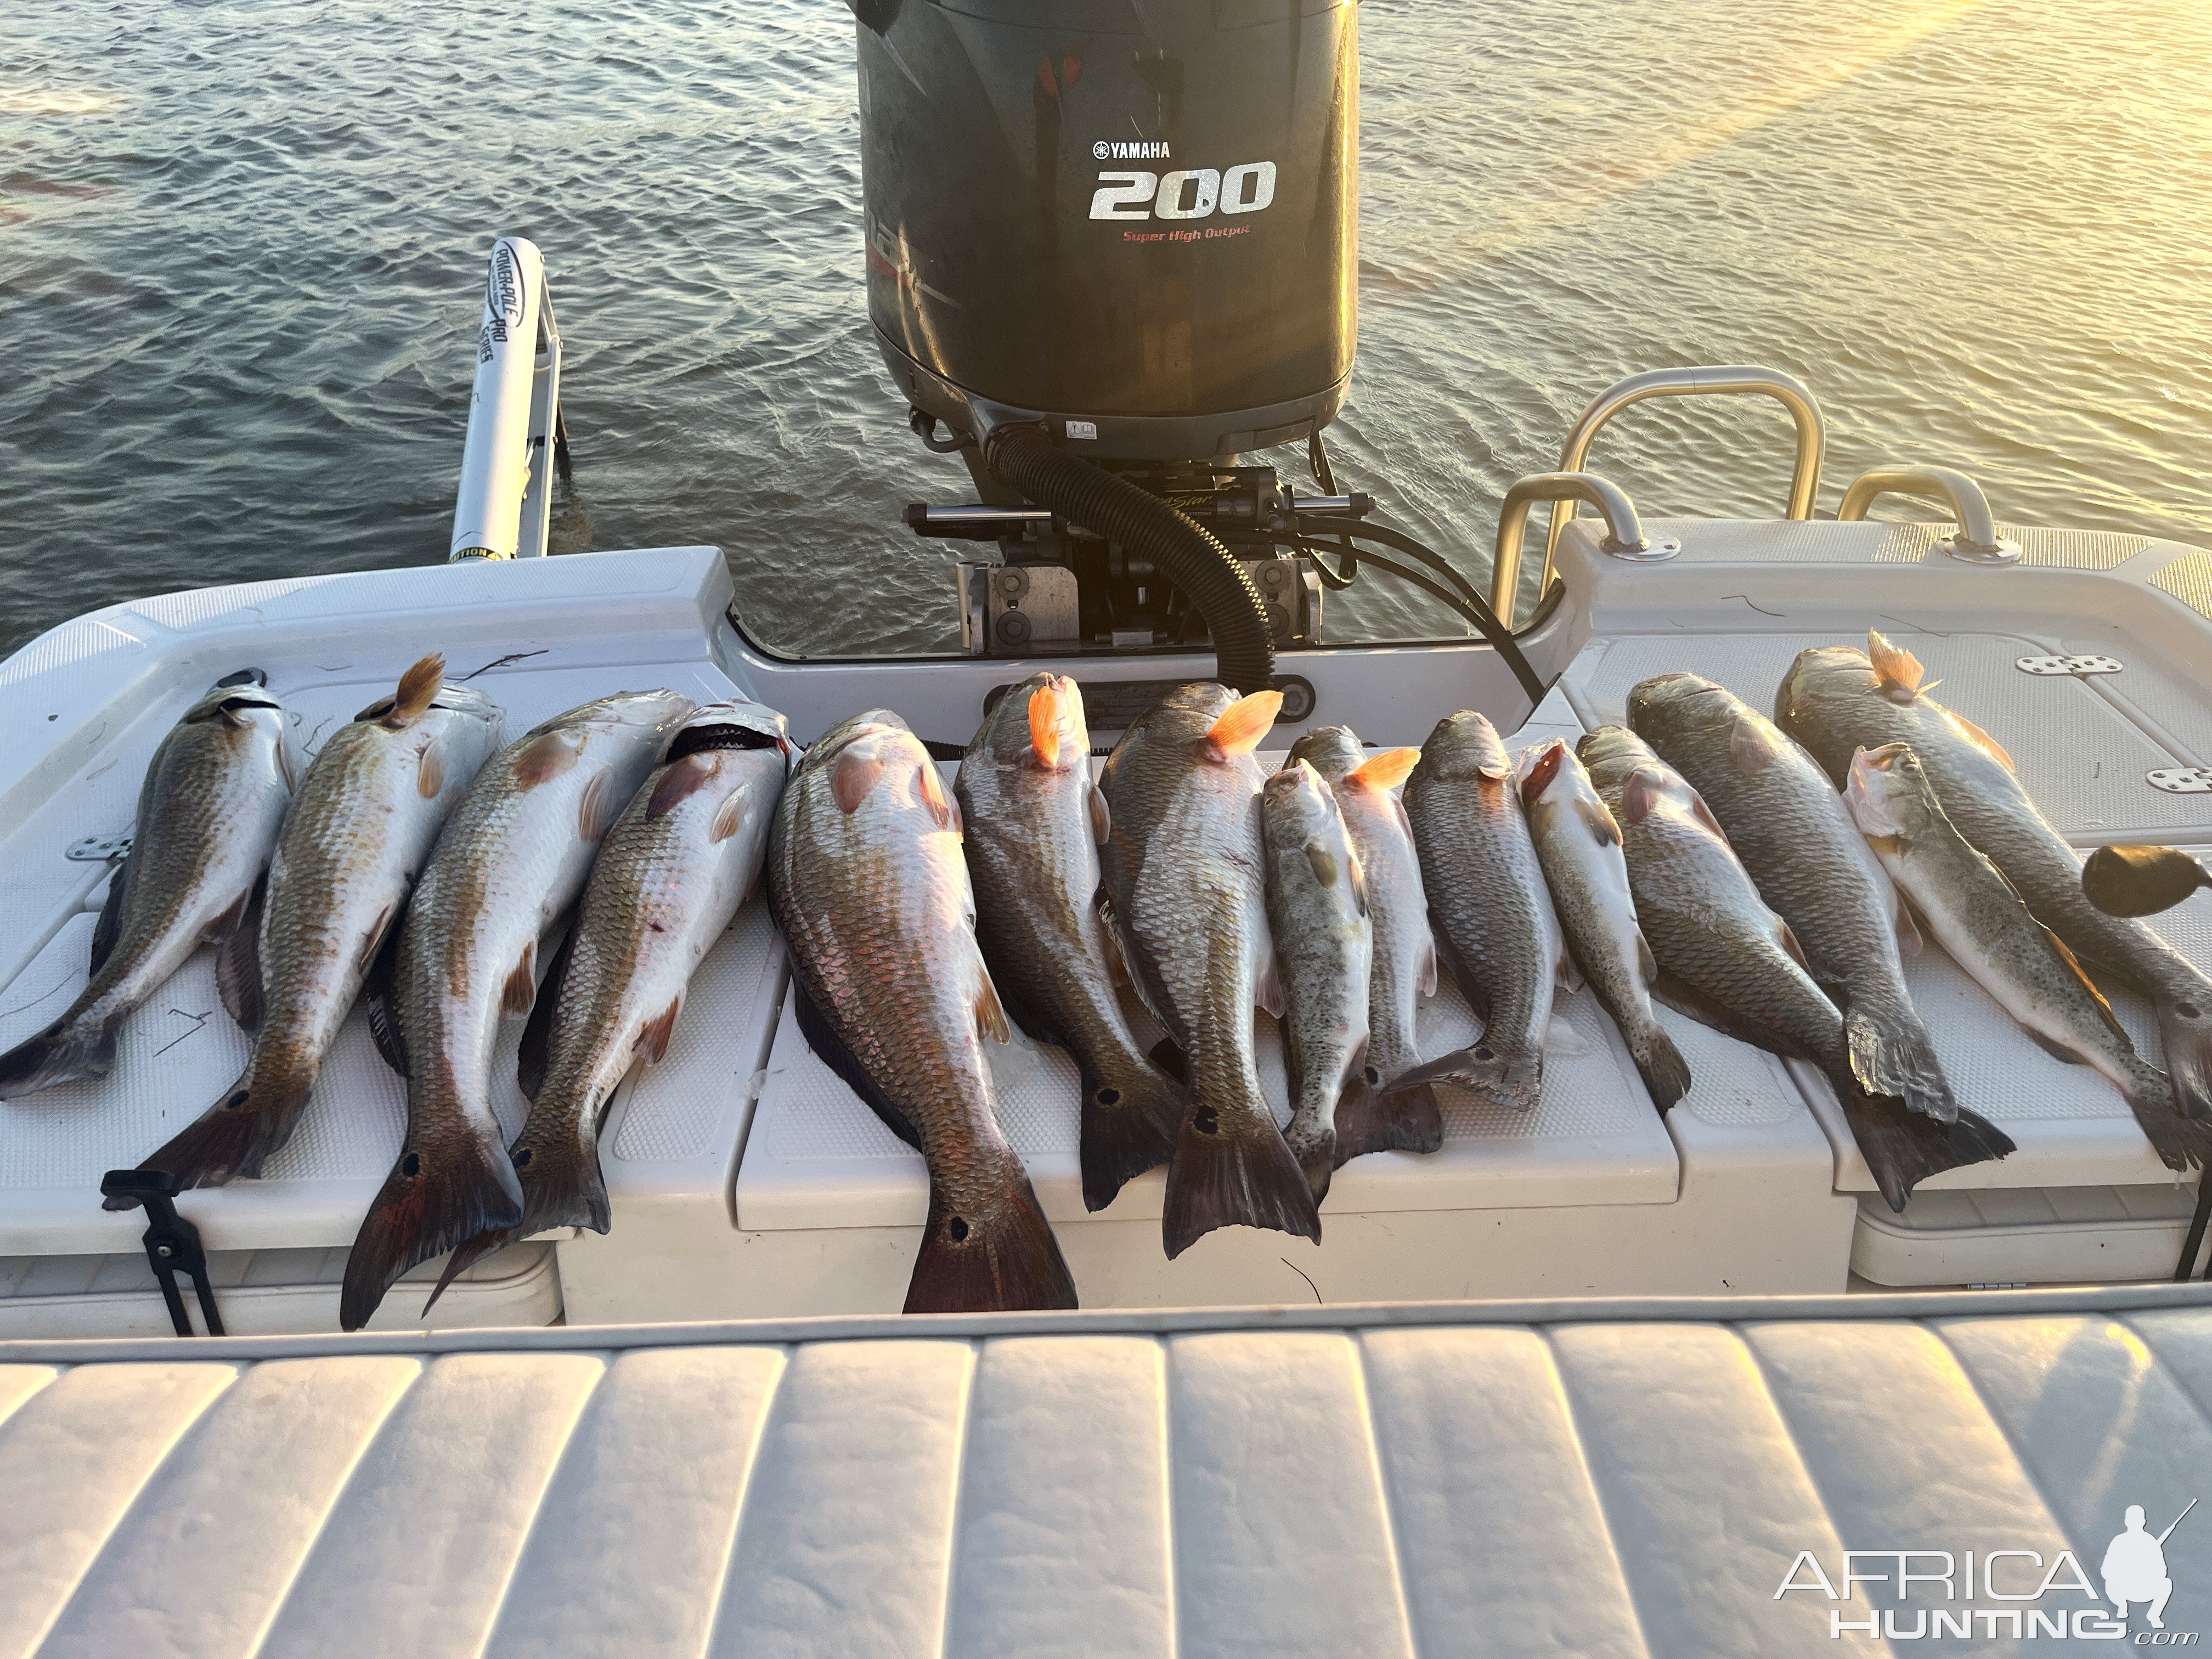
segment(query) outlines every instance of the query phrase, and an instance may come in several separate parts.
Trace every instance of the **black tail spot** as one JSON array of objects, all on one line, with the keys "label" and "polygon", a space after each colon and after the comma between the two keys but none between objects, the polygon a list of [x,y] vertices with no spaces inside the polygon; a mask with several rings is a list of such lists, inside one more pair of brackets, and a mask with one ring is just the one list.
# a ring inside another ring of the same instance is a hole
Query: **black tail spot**
[{"label": "black tail spot", "polygon": [[1121,1097],[1121,1091],[1117,1089],[1109,1086],[1098,1089],[1094,1097],[1097,1104],[1103,1107],[1111,1108],[1118,1104]]},{"label": "black tail spot", "polygon": [[1218,1122],[1216,1109],[1209,1104],[1200,1103],[1194,1108],[1191,1115],[1192,1127],[1200,1133],[1212,1135],[1218,1133]]},{"label": "black tail spot", "polygon": [[244,1105],[250,1099],[250,1091],[242,1089],[234,1092],[224,1103],[225,1109],[235,1109]]},{"label": "black tail spot", "polygon": [[1474,1054],[1477,1059],[1487,1062],[1496,1058],[1494,1050],[1486,1044],[1477,1048],[1474,1051]]},{"label": "black tail spot", "polygon": [[403,1174],[410,1177],[416,1176],[420,1169],[420,1158],[416,1152],[410,1151],[404,1155],[400,1163],[400,1170]]},{"label": "black tail spot", "polygon": [[969,1226],[963,1218],[954,1216],[948,1222],[948,1233],[956,1243],[965,1241],[969,1235]]},{"label": "black tail spot", "polygon": [[2180,1018],[2189,1020],[2195,1020],[2201,1017],[2201,1011],[2197,1005],[2188,1002],[2180,1002],[2174,1005],[2174,1011]]},{"label": "black tail spot", "polygon": [[526,1167],[531,1163],[533,1155],[531,1148],[525,1146],[516,1151],[513,1155],[512,1160],[514,1166],[519,1169]]},{"label": "black tail spot", "polygon": [[1379,1089],[1382,1085],[1384,1079],[1379,1069],[1370,1065],[1363,1069],[1363,1079],[1369,1087]]}]

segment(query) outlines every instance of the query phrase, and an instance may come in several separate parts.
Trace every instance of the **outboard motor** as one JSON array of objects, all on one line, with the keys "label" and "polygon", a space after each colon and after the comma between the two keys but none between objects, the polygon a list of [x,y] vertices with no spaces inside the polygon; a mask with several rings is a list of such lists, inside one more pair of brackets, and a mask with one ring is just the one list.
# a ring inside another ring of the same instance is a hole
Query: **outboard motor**
[{"label": "outboard motor", "polygon": [[[1347,585],[1363,561],[1412,580],[1503,641],[1481,599],[1447,562],[1399,532],[1364,522],[1371,498],[1337,495],[1320,434],[1343,402],[1353,361],[1357,292],[1358,15],[1356,0],[848,0],[857,17],[869,311],[879,348],[926,445],[964,457],[981,501],[907,510],[917,534],[998,543],[1001,562],[960,566],[963,647],[1006,657],[1184,648],[1211,637],[1224,681],[1248,691],[1273,683],[1275,647],[1321,644],[1323,589]],[[1322,495],[1295,496],[1270,466],[1240,465],[1244,453],[1304,441]],[[1285,681],[1287,719],[1310,692]]]}]

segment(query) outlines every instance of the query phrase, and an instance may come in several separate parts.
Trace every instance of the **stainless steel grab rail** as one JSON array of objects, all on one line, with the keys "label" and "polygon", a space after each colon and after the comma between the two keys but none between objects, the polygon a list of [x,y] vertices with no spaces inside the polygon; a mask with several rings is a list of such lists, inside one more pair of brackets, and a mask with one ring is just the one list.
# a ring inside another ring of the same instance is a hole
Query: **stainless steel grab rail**
[{"label": "stainless steel grab rail", "polygon": [[[1624,491],[1599,476],[1577,471],[1525,477],[1510,487],[1500,507],[1493,560],[1491,608],[1509,631],[1513,625],[1527,521],[1537,502],[1588,502],[1599,509],[1608,527],[1602,550],[1633,562],[1657,562],[1675,556],[1681,544],[1671,540],[1654,544],[1646,538],[1634,507]],[[1548,580],[1538,589],[1540,597],[1548,588]]]},{"label": "stainless steel grab rail", "polygon": [[[1577,418],[1563,447],[1559,467],[1562,474],[1583,471],[1596,434],[1615,415],[1632,404],[1658,397],[1753,394],[1771,397],[1788,409],[1796,428],[1796,452],[1785,517],[1791,520],[1810,519],[1818,494],[1825,449],[1825,425],[1814,395],[1801,380],[1781,371],[1757,366],[1724,366],[1656,370],[1621,380],[1589,404]],[[1549,591],[1559,548],[1566,524],[1576,516],[1576,505],[1571,501],[1553,513],[1539,593]]]},{"label": "stainless steel grab rail", "polygon": [[1958,532],[1936,544],[1950,556],[1972,563],[2007,566],[2019,562],[2022,550],[2017,543],[1999,536],[1985,495],[1974,478],[1955,469],[1932,465],[1892,465],[1864,473],[1848,487],[1838,510],[1838,521],[1862,521],[1875,498],[1889,493],[1940,497],[1948,504]]}]

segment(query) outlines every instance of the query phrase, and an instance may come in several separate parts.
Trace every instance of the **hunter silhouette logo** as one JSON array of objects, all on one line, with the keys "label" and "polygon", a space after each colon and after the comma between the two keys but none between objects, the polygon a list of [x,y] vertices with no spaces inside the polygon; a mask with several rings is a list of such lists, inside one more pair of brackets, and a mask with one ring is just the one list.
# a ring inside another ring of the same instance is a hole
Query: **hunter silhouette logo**
[{"label": "hunter silhouette logo", "polygon": [[2141,1505],[2129,1505],[2124,1515],[2124,1529],[2112,1539],[2103,1557],[2100,1573],[2106,1593],[2120,1620],[2128,1619],[2130,1602],[2147,1602],[2146,1621],[2153,1630],[2164,1630],[2163,1613],[2173,1587],[2165,1560],[2163,1544],[2197,1502],[2195,1498],[2165,1530],[2154,1535],[2146,1530],[2146,1512]]}]

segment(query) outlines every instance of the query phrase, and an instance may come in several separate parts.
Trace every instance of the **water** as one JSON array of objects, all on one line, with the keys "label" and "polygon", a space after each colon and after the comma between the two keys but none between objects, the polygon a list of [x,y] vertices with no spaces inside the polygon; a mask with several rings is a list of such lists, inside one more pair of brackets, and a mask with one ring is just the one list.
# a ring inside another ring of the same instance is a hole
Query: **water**
[{"label": "water", "polygon": [[[963,497],[964,474],[913,443],[864,330],[852,25],[837,0],[735,0],[457,9],[289,0],[198,5],[15,0],[0,53],[0,556],[9,580],[0,648],[112,599],[194,585],[435,561],[446,550],[484,250],[496,231],[525,233],[546,249],[564,338],[579,487],[558,533],[572,547],[714,541],[729,554],[748,629],[790,653],[945,650],[954,641],[947,550],[898,527],[906,501]],[[1616,377],[1653,366],[1765,362],[1807,378],[1831,416],[1828,507],[1850,477],[1889,458],[1929,459],[1974,471],[2006,519],[2212,540],[2212,8],[2180,0],[1365,0],[1361,356],[1352,401],[1332,435],[1339,472],[1474,572],[1486,566],[1498,499],[1515,477],[1550,468],[1573,413]],[[1593,457],[1648,513],[1778,511],[1790,450],[1778,410],[1662,404],[1623,416]],[[1436,609],[1379,583],[1330,602],[1331,626],[1380,639],[1447,632]]]}]

